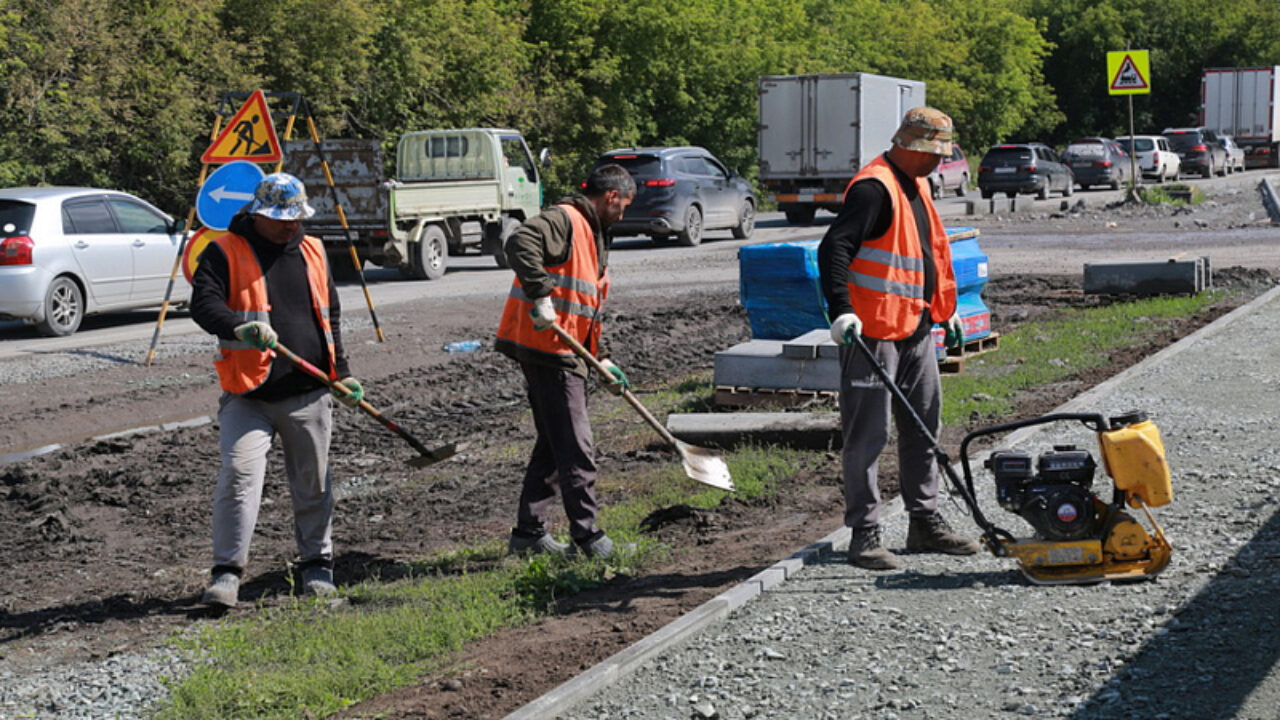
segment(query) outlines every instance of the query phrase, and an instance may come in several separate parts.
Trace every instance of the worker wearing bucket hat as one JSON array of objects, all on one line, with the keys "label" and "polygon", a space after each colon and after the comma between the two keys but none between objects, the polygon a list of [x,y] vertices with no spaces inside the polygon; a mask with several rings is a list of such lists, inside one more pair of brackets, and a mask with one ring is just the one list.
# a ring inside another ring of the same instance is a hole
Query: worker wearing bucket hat
[{"label": "worker wearing bucket hat", "polygon": [[202,328],[218,337],[220,349],[215,365],[223,393],[218,413],[221,466],[213,498],[213,578],[201,601],[217,609],[235,606],[258,513],[270,447],[275,436],[281,437],[291,494],[302,590],[317,595],[335,592],[331,533],[334,504],[328,461],[334,395],[325,384],[269,351],[279,342],[347,388],[340,401],[352,407],[364,396],[360,383],[350,376],[340,331],[340,303],[321,241],[303,234],[301,221],[314,215],[302,183],[290,174],[278,173],[266,176],[255,189],[253,200],[231,219],[228,232],[213,241],[201,255],[193,280],[191,315]]},{"label": "worker wearing bucket hat", "polygon": [[[949,245],[925,178],[951,150],[954,132],[951,117],[933,108],[921,107],[908,110],[892,139],[890,149],[863,167],[849,183],[841,210],[820,244],[817,261],[831,321],[831,335],[840,348],[841,374],[840,401],[843,441],[842,455],[846,526],[852,528],[848,562],[867,569],[885,570],[900,567],[900,559],[882,546],[879,528],[881,502],[877,472],[878,458],[888,440],[891,411],[898,429],[899,485],[905,508],[910,515],[907,550],[964,555],[978,552],[976,541],[956,535],[937,511],[938,468],[930,440],[917,429],[904,409],[891,404],[889,390],[880,383],[871,363],[883,365],[936,438],[941,422],[941,387],[932,334],[933,323],[943,323],[949,346],[964,343]],[[852,344],[854,335],[861,335],[875,358],[869,358]]]}]

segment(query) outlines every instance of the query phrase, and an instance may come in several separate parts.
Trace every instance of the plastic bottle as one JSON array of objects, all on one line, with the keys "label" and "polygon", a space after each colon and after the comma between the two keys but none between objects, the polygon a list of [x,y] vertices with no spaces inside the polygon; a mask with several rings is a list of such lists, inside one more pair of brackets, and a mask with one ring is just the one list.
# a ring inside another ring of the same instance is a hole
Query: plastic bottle
[{"label": "plastic bottle", "polygon": [[443,349],[450,354],[461,353],[467,353],[475,351],[483,346],[482,340],[468,340],[466,341],[458,341],[449,343],[443,346]]}]

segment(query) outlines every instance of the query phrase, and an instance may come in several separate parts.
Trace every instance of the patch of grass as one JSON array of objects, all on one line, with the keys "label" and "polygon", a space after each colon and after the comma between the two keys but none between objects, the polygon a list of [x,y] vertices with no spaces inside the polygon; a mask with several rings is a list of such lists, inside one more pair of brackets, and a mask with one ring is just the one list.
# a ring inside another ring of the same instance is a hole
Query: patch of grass
[{"label": "patch of grass", "polygon": [[1020,391],[1062,381],[1082,371],[1107,364],[1110,352],[1140,344],[1147,335],[1159,329],[1159,320],[1190,315],[1214,303],[1222,294],[1212,291],[1193,296],[1163,297],[1064,312],[1058,319],[1039,323],[1029,323],[1010,333],[1001,335],[999,348],[969,360],[964,374],[943,376],[944,424],[961,424],[975,412],[985,417],[1004,418],[1011,414],[1013,397]]},{"label": "patch of grass", "polygon": [[[1142,200],[1151,204],[1167,204],[1177,206],[1202,203],[1205,199],[1203,191],[1197,186],[1185,184],[1168,184],[1160,186],[1146,186],[1139,188],[1138,193]],[[1185,201],[1182,196],[1190,196]]]}]

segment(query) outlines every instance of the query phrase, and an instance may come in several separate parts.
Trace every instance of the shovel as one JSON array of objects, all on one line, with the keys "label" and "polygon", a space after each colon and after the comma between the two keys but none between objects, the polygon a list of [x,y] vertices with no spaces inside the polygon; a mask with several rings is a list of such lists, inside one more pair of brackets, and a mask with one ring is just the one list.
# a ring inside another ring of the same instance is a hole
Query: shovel
[{"label": "shovel", "polygon": [[[665,441],[678,450],[683,462],[683,467],[688,477],[698,482],[727,491],[735,490],[727,465],[721,455],[713,450],[684,443],[672,435],[647,409],[630,390],[623,388],[621,395]],[[604,365],[572,336],[557,324],[552,324],[551,329],[580,357],[594,367],[603,378],[612,381],[613,376]]]},{"label": "shovel", "polygon": [[[385,427],[406,440],[420,455],[405,462],[409,465],[416,468],[426,467],[454,456],[460,449],[456,442],[430,449],[409,433],[362,399],[358,406]],[[338,391],[345,395],[351,395],[347,388],[312,364],[277,342],[273,349],[275,353],[285,358],[297,367],[324,383],[332,390]]]}]

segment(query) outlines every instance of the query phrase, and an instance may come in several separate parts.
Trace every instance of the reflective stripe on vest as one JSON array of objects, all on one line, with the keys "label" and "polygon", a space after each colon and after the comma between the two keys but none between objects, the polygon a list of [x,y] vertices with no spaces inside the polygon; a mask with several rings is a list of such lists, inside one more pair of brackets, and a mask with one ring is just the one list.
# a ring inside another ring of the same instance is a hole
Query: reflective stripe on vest
[{"label": "reflective stripe on vest", "polygon": [[[214,241],[222,250],[228,261],[229,288],[227,306],[238,318],[238,324],[257,321],[269,324],[271,308],[261,267],[248,241],[242,237],[231,233],[226,233]],[[243,394],[262,386],[270,374],[272,354],[258,350],[242,340],[218,338],[221,358],[214,362],[222,389],[230,393]],[[330,316],[327,262],[322,244],[314,237],[304,236],[300,246],[306,266],[313,310],[325,337],[328,353],[329,378],[337,379],[333,338]]]},{"label": "reflective stripe on vest", "polygon": [[[917,327],[925,307],[924,288],[924,261],[917,225],[910,201],[885,157],[881,155],[860,170],[846,188],[845,197],[855,183],[868,178],[879,181],[888,191],[891,205],[891,225],[882,237],[863,241],[849,266],[847,286],[854,312],[863,320],[863,335],[880,340],[898,340],[909,336]],[[945,322],[956,309],[956,284],[949,245],[944,228],[931,199],[927,179],[916,178],[917,187],[930,220],[930,245],[936,273],[934,292],[928,303],[933,322]]]},{"label": "reflective stripe on vest", "polygon": [[[593,353],[597,352],[600,333],[599,312],[607,296],[609,283],[607,271],[600,273],[595,235],[587,218],[573,205],[564,204],[557,206],[566,212],[571,222],[570,254],[565,263],[545,268],[554,286],[550,297],[557,314],[557,323]],[[512,282],[497,333],[497,337],[538,353],[562,357],[573,357],[573,352],[554,332],[534,330],[530,313],[535,304],[526,294],[518,276]]]}]

